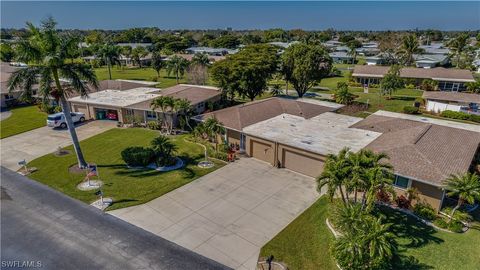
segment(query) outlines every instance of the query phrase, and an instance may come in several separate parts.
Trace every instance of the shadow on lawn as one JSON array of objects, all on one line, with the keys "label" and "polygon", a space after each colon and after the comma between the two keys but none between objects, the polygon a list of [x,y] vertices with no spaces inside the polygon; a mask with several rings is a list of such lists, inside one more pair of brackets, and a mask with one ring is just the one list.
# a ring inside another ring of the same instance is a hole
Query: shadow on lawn
[{"label": "shadow on lawn", "polygon": [[415,257],[411,256],[400,255],[394,260],[393,265],[394,269],[399,270],[420,270],[433,269],[433,267],[423,263],[419,262]]},{"label": "shadow on lawn", "polygon": [[416,98],[415,97],[405,96],[391,96],[393,97],[389,100],[395,100],[410,101],[414,101]]}]

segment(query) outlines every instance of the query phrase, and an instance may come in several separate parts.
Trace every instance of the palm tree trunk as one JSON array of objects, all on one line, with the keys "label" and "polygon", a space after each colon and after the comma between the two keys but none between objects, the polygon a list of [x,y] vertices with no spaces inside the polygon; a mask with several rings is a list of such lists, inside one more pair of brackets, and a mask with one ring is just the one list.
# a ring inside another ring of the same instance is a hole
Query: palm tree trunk
[{"label": "palm tree trunk", "polygon": [[357,203],[357,198],[358,192],[356,187],[354,190],[354,202]]},{"label": "palm tree trunk", "polygon": [[288,82],[286,79],[286,86],[285,93],[286,91],[286,96],[288,96]]},{"label": "palm tree trunk", "polygon": [[345,203],[343,204],[347,204],[347,202],[345,196],[345,195],[342,188],[341,187],[340,185],[339,190],[341,195],[342,201]]},{"label": "palm tree trunk", "polygon": [[109,79],[112,80],[111,67],[111,63],[109,59],[107,57],[107,64],[109,75]]},{"label": "palm tree trunk", "polygon": [[453,218],[454,214],[456,211],[457,210],[458,210],[463,203],[463,200],[460,198],[459,198],[456,206],[453,208],[449,218],[449,224],[450,224]]}]

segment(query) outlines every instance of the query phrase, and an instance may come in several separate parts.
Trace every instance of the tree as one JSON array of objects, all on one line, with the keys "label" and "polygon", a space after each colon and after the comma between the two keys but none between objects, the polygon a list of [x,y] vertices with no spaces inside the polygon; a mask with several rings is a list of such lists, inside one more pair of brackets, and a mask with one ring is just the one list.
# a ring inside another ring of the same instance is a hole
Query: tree
[{"label": "tree", "polygon": [[[121,54],[127,59],[131,59],[132,53],[132,47],[130,46],[122,46],[120,50]],[[126,60],[126,65],[128,64],[128,60]]]},{"label": "tree", "polygon": [[186,73],[188,83],[198,85],[205,85],[208,77],[207,67],[202,65],[196,64],[191,64],[187,69],[187,75]]},{"label": "tree", "polygon": [[192,106],[189,100],[185,99],[175,99],[174,102],[174,109],[178,117],[183,117],[186,125],[192,130],[192,128],[190,124],[190,117],[193,115]]},{"label": "tree", "polygon": [[191,62],[195,65],[199,65],[204,66],[204,67],[209,66],[210,62],[208,55],[209,54],[203,53],[196,53],[192,58]]},{"label": "tree", "polygon": [[207,119],[204,123],[205,130],[210,138],[214,141],[216,151],[218,151],[218,137],[224,134],[225,133],[225,129],[220,121],[213,117]]},{"label": "tree", "polygon": [[473,204],[476,199],[480,199],[480,179],[478,175],[474,173],[468,173],[461,175],[452,175],[446,180],[445,184],[445,188],[447,191],[447,195],[452,197],[457,195],[458,197],[457,205],[453,208],[451,213],[449,222],[451,222],[452,218],[457,210],[466,202]]},{"label": "tree", "polygon": [[355,37],[351,35],[347,34],[345,35],[341,35],[338,40],[338,41],[346,44],[350,42],[351,41],[355,40]]},{"label": "tree", "polygon": [[404,83],[403,79],[400,76],[400,66],[394,65],[395,66],[391,66],[388,72],[383,78],[381,81],[380,86],[382,96],[383,95],[388,95],[390,99],[391,98],[393,93],[394,92],[398,90],[399,88],[403,87]]},{"label": "tree", "polygon": [[176,80],[177,85],[179,82],[179,78],[183,76],[186,70],[189,65],[189,61],[179,56],[175,55],[174,55],[167,61],[166,68],[168,76],[172,73],[174,73]]},{"label": "tree", "polygon": [[465,51],[468,46],[468,41],[469,37],[466,33],[462,33],[455,38],[448,42],[448,46],[452,52],[456,59],[456,67],[458,68],[460,64],[461,58]]},{"label": "tree", "polygon": [[230,34],[228,34],[219,37],[213,40],[209,43],[211,47],[218,48],[222,48],[235,49],[240,43],[240,41],[238,37]]},{"label": "tree", "polygon": [[169,113],[174,109],[174,105],[175,101],[173,97],[169,96],[161,96],[159,97],[154,99],[151,103],[152,110],[160,109],[162,113],[162,123],[163,123],[167,126],[167,130],[170,132],[171,128],[174,128],[169,125],[169,124],[167,120],[167,113]]},{"label": "tree", "polygon": [[357,52],[356,49],[361,47],[362,45],[363,44],[359,41],[355,39],[350,41],[347,44],[347,46],[349,49],[348,55],[352,56],[352,63],[353,65],[356,61]]},{"label": "tree", "polygon": [[339,82],[337,85],[337,90],[336,88],[334,96],[335,98],[335,102],[338,103],[346,105],[348,105],[352,104],[355,98],[355,95],[350,92],[348,87],[348,83],[344,82]]},{"label": "tree", "polygon": [[162,58],[160,53],[154,52],[152,55],[152,62],[151,64],[153,69],[156,71],[157,75],[157,80],[159,79],[160,75],[160,70],[165,67],[166,64],[165,63]]},{"label": "tree", "polygon": [[403,60],[403,63],[408,66],[413,64],[414,60],[414,54],[417,53],[421,52],[421,50],[419,47],[419,43],[416,35],[415,34],[411,34],[403,37],[402,42],[402,44],[398,53],[400,54]]},{"label": "tree", "polygon": [[90,31],[88,35],[85,38],[85,42],[89,45],[98,45],[103,44],[105,39],[103,33],[97,30],[92,30],[94,31]]},{"label": "tree", "polygon": [[119,47],[112,44],[104,44],[99,50],[97,54],[98,56],[104,60],[107,66],[109,74],[109,79],[112,80],[111,67],[114,64],[118,64],[120,63],[119,59],[120,55],[120,49]]},{"label": "tree", "polygon": [[301,97],[313,86],[324,78],[328,76],[332,67],[332,60],[325,49],[320,46],[303,44],[303,42],[289,46],[282,55],[282,68],[287,81],[289,81],[297,92],[298,96]]},{"label": "tree", "polygon": [[317,179],[318,188],[319,192],[324,186],[327,186],[327,194],[332,201],[337,191],[338,191],[344,204],[349,204],[348,193],[344,190],[343,186],[345,185],[349,175],[350,169],[348,158],[349,148],[344,148],[337,154],[339,155],[329,154],[325,162],[324,168],[321,174]]},{"label": "tree", "polygon": [[400,61],[398,55],[398,48],[401,47],[402,43],[402,38],[399,34],[390,32],[389,32],[382,34],[379,38],[379,48],[381,53],[384,57],[386,62],[386,64],[392,65],[399,64]]},{"label": "tree", "polygon": [[11,45],[7,43],[1,43],[0,46],[0,60],[4,62],[9,62],[13,60],[15,56],[15,52]]},{"label": "tree", "polygon": [[131,57],[134,63],[135,61],[141,69],[142,66],[142,59],[148,55],[148,54],[147,50],[143,47],[142,46],[138,46],[134,48],[133,48],[131,53]]},{"label": "tree", "polygon": [[[42,21],[40,28],[35,27],[32,23],[27,23],[28,38],[20,41],[16,49],[19,60],[28,63],[33,63],[29,67],[13,72],[8,82],[8,87],[9,91],[16,89],[23,89],[22,96],[32,97],[32,85],[38,84],[38,94],[45,99],[52,97],[60,101],[61,105],[76,154],[79,168],[85,168],[87,164],[82,153],[71,115],[70,107],[67,101],[67,96],[73,93],[77,93],[84,97],[88,95],[88,88],[87,84],[94,88],[98,88],[98,82],[95,73],[91,67],[87,65],[70,61],[65,57],[75,54],[70,51],[72,46],[64,46],[68,43],[68,36],[60,37],[56,29],[56,23],[51,17]],[[60,78],[67,80],[69,82],[67,86],[62,85]]]},{"label": "tree", "polygon": [[151,143],[152,148],[155,154],[156,162],[157,166],[163,166],[170,165],[172,159],[174,154],[177,150],[177,146],[173,143],[170,140],[167,136],[161,135],[152,140]]}]

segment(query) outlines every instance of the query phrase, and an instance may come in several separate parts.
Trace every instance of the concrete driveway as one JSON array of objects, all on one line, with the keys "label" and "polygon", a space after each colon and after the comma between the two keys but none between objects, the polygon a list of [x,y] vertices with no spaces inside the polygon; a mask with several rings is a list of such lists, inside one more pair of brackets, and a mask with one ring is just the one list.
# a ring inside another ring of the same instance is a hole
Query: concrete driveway
[{"label": "concrete driveway", "polygon": [[[17,165],[18,161],[25,159],[28,162],[34,159],[55,151],[56,151],[59,146],[64,147],[72,144],[68,130],[53,129],[47,126],[16,135],[0,140],[1,156],[1,165],[12,170],[17,170],[21,167]],[[82,140],[103,132],[116,126],[116,122],[110,121],[92,121],[77,126],[76,129],[79,139]]]},{"label": "concrete driveway", "polygon": [[243,158],[237,162],[227,165],[216,171],[196,180],[165,195],[142,205],[111,211],[109,213],[164,238],[235,269],[255,269],[257,260],[261,247],[270,240],[300,214],[317,200],[319,196],[314,179],[283,169],[274,168],[267,164],[251,158]]}]

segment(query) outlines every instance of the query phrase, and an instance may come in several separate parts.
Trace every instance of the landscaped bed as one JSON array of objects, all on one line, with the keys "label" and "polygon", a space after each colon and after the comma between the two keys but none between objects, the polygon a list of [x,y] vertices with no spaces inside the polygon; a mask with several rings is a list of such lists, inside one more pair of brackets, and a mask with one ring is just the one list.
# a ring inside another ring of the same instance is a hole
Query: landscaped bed
[{"label": "landscaped bed", "polygon": [[[171,141],[178,147],[177,156],[187,163],[180,169],[167,172],[160,172],[148,169],[142,170],[130,170],[123,161],[120,152],[130,146],[149,146],[152,139],[158,136],[160,132],[138,128],[130,128],[128,129],[113,129],[85,140],[80,143],[87,162],[97,164],[99,177],[104,183],[102,189],[104,196],[113,198],[114,202],[107,210],[111,210],[141,204],[147,202],[194,180],[222,166],[221,162],[215,163],[215,167],[208,169],[202,169],[197,166],[198,162],[204,159],[204,151],[201,146],[184,140],[185,135],[171,137]],[[52,153],[32,161],[28,165],[38,168],[38,172],[32,173],[29,177],[45,184],[79,200],[90,203],[98,199],[94,191],[80,191],[76,187],[85,177],[84,173],[77,174],[69,172],[69,168],[76,163],[76,157],[72,146],[66,148],[70,154],[59,156]]]},{"label": "landscaped bed", "polygon": [[[405,258],[412,255],[414,260],[402,260],[409,262],[402,265],[397,265],[395,269],[455,269],[459,267],[466,270],[477,269],[480,264],[480,257],[478,253],[480,246],[480,221],[477,208],[476,219],[472,227],[465,233],[455,233],[439,231],[422,223],[414,218],[398,211],[382,206],[381,211],[387,218],[386,222],[393,223],[392,229],[399,246],[400,255]],[[333,243],[333,235],[327,226],[325,220],[328,214],[328,209],[331,205],[326,197],[322,197],[274,238],[262,248],[260,256],[266,256],[274,255],[276,260],[285,262],[291,270],[300,269],[304,270],[313,269],[337,269],[330,253],[330,248]]]},{"label": "landscaped bed", "polygon": [[18,134],[41,127],[46,126],[46,113],[40,111],[40,109],[36,106],[25,106],[21,107],[11,108],[11,116],[4,120],[0,122],[0,137],[1,139]]}]

